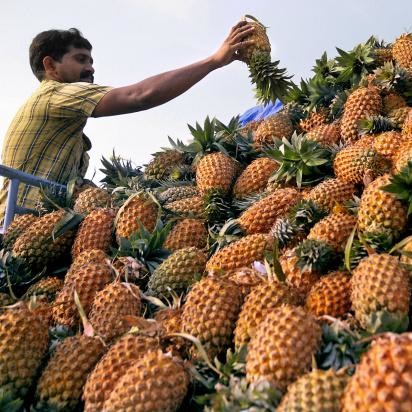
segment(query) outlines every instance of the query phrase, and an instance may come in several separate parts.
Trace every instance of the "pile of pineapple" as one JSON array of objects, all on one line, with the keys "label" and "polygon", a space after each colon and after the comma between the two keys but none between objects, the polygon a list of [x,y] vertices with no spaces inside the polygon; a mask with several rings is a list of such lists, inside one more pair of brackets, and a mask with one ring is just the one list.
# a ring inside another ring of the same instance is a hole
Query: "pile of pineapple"
[{"label": "pile of pineapple", "polygon": [[191,141],[172,140],[142,168],[115,155],[102,159],[102,185],[69,183],[67,193],[43,189],[37,215],[18,215],[4,234],[0,276],[0,411],[240,411],[412,411],[412,335],[409,324],[412,250],[412,228],[409,217],[412,207],[412,34],[404,34],[388,45],[372,37],[349,52],[339,49],[335,59],[324,54],[315,64],[312,78],[295,85],[270,60],[267,36],[257,21],[259,41],[244,57],[253,75],[263,67],[275,69],[252,79],[262,102],[281,95],[285,108],[270,117],[241,126],[236,116],[227,125],[213,117],[189,127]]}]

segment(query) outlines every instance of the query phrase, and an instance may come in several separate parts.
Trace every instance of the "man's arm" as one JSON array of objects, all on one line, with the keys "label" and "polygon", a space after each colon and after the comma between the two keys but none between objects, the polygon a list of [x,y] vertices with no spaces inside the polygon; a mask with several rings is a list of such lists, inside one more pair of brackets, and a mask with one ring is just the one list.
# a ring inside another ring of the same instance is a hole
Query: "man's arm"
[{"label": "man's arm", "polygon": [[253,31],[253,27],[244,22],[239,22],[232,30],[218,51],[208,58],[190,65],[154,76],[132,85],[113,89],[104,96],[100,101],[93,112],[92,117],[98,117],[109,116],[130,113],[148,109],[162,104],[178,96],[186,91],[202,79],[209,73],[217,68],[225,66],[237,58],[236,52],[248,46],[254,42],[250,41],[241,41]]}]

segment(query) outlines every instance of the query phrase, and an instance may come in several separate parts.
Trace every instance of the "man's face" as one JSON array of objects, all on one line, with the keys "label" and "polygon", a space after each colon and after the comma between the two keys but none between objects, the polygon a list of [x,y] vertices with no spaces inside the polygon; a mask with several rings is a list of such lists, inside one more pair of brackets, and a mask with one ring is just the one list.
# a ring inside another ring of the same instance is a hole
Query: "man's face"
[{"label": "man's face", "polygon": [[60,62],[55,62],[56,66],[56,73],[58,80],[66,83],[79,82],[86,82],[93,83],[94,79],[94,75],[93,60],[91,56],[91,52],[87,49],[71,47],[68,52],[64,54]]}]

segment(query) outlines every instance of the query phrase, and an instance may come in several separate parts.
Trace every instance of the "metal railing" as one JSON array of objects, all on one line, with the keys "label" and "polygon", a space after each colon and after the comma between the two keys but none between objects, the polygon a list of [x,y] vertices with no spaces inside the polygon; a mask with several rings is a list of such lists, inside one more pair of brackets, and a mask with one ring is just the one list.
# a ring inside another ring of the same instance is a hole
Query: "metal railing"
[{"label": "metal railing", "polygon": [[53,186],[60,189],[66,189],[66,186],[40,177],[35,176],[7,166],[0,165],[0,175],[9,179],[8,193],[7,198],[4,221],[2,231],[3,231],[9,226],[13,219],[15,214],[21,214],[33,212],[33,210],[16,205],[19,185],[21,182],[36,187],[47,186]]}]

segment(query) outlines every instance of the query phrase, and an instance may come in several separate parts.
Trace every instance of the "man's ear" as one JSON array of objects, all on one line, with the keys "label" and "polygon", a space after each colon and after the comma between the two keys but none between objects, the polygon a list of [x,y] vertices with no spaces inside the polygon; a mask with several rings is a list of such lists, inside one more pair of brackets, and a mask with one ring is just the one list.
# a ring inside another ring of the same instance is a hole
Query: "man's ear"
[{"label": "man's ear", "polygon": [[46,73],[54,73],[56,67],[55,62],[55,61],[51,56],[47,56],[43,58],[43,64],[45,72]]}]

